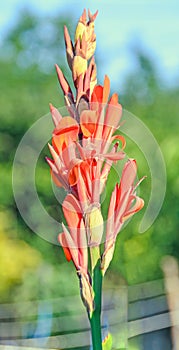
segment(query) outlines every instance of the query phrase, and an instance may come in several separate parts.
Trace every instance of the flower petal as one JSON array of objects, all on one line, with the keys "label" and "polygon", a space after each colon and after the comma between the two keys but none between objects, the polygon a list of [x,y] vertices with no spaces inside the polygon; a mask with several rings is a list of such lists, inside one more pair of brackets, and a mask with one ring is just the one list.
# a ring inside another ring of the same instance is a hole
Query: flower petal
[{"label": "flower petal", "polygon": [[121,135],[115,135],[111,138],[111,142],[114,141],[121,141],[122,145],[122,151],[124,149],[126,145],[126,141],[124,137]]},{"label": "flower petal", "polygon": [[50,105],[50,110],[52,117],[55,127],[57,127],[58,123],[61,121],[62,117],[60,113],[57,108],[55,108],[50,102],[49,107]]},{"label": "flower petal", "polygon": [[108,153],[104,154],[104,158],[115,161],[119,160],[124,159],[126,155],[123,151],[118,151],[120,152],[112,153]]},{"label": "flower petal", "polygon": [[108,102],[109,95],[110,91],[110,81],[108,76],[106,75],[105,74],[104,83],[103,92],[102,103],[104,104]]},{"label": "flower petal", "polygon": [[123,170],[121,178],[120,187],[121,185],[121,192],[125,192],[128,191],[131,186],[133,186],[135,178],[136,178],[137,171],[137,167],[136,162],[134,159],[129,159],[126,163]]},{"label": "flower petal", "polygon": [[67,242],[66,240],[65,233],[60,233],[58,236],[58,240],[62,247],[67,261],[68,261],[72,260],[72,256],[70,252],[70,250],[67,246]]},{"label": "flower petal", "polygon": [[[56,135],[60,135],[65,134],[65,137],[68,133],[68,137],[69,137],[74,141],[76,140],[79,130],[79,126],[75,119],[69,116],[65,116],[67,117],[63,117],[55,129],[53,134]],[[70,132],[70,136],[69,134]]]},{"label": "flower petal", "polygon": [[80,123],[82,132],[85,137],[89,137],[93,135],[96,127],[97,117],[96,111],[86,110],[84,110],[81,114],[80,119]]},{"label": "flower petal", "polygon": [[134,198],[136,199],[136,201],[132,208],[128,211],[126,212],[122,218],[122,222],[125,222],[126,220],[137,212],[141,210],[143,208],[144,204],[144,200],[142,198],[138,197]]},{"label": "flower petal", "polygon": [[93,107],[93,102],[96,106],[96,102],[102,103],[103,95],[103,87],[100,85],[96,85],[93,90],[91,97],[91,102]]},{"label": "flower petal", "polygon": [[80,227],[80,221],[82,217],[82,213],[80,205],[78,201],[72,194],[68,194],[63,202],[62,206],[64,215],[66,220],[69,227],[69,228],[76,229]]}]

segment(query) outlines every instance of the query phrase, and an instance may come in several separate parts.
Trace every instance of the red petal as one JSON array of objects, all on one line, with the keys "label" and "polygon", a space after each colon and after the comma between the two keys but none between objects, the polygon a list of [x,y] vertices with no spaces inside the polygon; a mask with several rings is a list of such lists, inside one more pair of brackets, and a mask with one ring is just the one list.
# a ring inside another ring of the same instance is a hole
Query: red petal
[{"label": "red petal", "polygon": [[92,103],[97,102],[102,103],[103,95],[103,87],[100,85],[98,85],[94,87],[93,92],[91,97],[91,101]]}]

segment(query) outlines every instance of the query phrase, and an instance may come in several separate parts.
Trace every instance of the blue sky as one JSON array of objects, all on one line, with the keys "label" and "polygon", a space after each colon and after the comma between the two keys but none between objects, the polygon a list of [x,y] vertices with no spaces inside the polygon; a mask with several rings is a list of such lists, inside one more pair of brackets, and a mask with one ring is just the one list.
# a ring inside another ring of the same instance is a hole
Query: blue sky
[{"label": "blue sky", "polygon": [[74,16],[77,20],[84,7],[90,8],[93,13],[98,8],[99,14],[96,23],[96,31],[98,42],[98,53],[102,62],[103,62],[101,75],[108,74],[113,82],[122,88],[122,83],[126,73],[133,70],[135,63],[131,54],[131,44],[135,41],[139,42],[153,58],[159,70],[159,74],[167,84],[175,82],[179,79],[179,5],[179,1],[175,0],[85,0],[77,1],[69,0],[65,1],[59,0],[25,0],[7,0],[0,4],[0,30],[2,37],[5,32],[14,22],[20,9],[25,5],[42,15],[65,12],[67,9],[74,12]]}]

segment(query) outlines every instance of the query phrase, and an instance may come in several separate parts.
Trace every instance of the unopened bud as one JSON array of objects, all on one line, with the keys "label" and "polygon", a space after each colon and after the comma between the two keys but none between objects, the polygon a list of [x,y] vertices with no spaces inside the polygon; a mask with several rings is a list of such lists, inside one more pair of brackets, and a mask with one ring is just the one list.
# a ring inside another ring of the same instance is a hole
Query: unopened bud
[{"label": "unopened bud", "polygon": [[108,268],[110,263],[112,259],[114,254],[115,244],[115,240],[111,239],[113,240],[111,240],[107,242],[105,242],[106,247],[105,250],[105,251],[102,257],[101,268],[103,276],[104,276],[105,273]]},{"label": "unopened bud", "polygon": [[80,75],[85,73],[87,69],[87,60],[84,58],[80,56],[75,56],[72,64],[72,68],[73,78],[75,82],[76,80]]},{"label": "unopened bud", "polygon": [[75,35],[75,46],[77,43],[79,39],[81,43],[83,40],[84,39],[86,43],[86,49],[85,58],[88,60],[93,56],[96,48],[96,36],[94,32],[94,21],[97,15],[97,11],[93,16],[90,12],[88,13],[89,19],[88,23],[86,20],[86,12],[80,19],[77,25]]},{"label": "unopened bud", "polygon": [[77,271],[80,282],[80,292],[82,300],[88,311],[90,317],[91,319],[94,309],[94,292],[89,280],[89,276],[81,270]]},{"label": "unopened bud", "polygon": [[84,23],[80,22],[79,21],[76,28],[75,37],[75,44],[78,40],[79,38],[81,41],[84,31],[85,33],[86,27],[86,25]]},{"label": "unopened bud", "polygon": [[103,233],[103,218],[101,212],[99,208],[95,206],[95,207],[92,208],[89,213],[86,214],[86,220],[88,237],[89,245],[92,246],[96,246],[100,245],[102,239]]}]

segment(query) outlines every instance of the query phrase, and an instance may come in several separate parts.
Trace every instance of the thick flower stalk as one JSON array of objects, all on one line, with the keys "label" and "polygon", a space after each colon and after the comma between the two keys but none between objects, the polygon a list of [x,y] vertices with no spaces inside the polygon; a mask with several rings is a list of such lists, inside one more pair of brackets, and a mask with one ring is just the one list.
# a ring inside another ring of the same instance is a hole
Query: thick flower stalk
[{"label": "thick flower stalk", "polygon": [[[115,93],[110,97],[110,79],[105,75],[103,86],[97,84],[96,66],[94,56],[96,45],[96,36],[94,30],[94,22],[98,12],[93,15],[88,10],[88,19],[85,9],[76,27],[74,44],[71,39],[67,27],[64,28],[64,34],[68,64],[72,74],[75,90],[75,95],[60,68],[56,65],[57,74],[64,96],[67,109],[67,115],[62,117],[60,113],[54,106],[50,105],[50,109],[55,127],[52,136],[52,145],[48,144],[53,159],[47,158],[47,162],[50,166],[52,178],[56,185],[65,189],[67,193],[62,207],[66,224],[62,223],[62,232],[58,235],[58,240],[62,247],[67,260],[73,262],[79,280],[81,297],[87,311],[91,326],[92,334],[93,350],[111,349],[111,335],[102,340],[100,319],[101,309],[102,279],[112,259],[117,236],[126,220],[140,210],[144,204],[143,200],[135,194],[139,183],[135,184],[137,169],[136,161],[130,158],[124,166],[119,183],[115,184],[109,204],[107,221],[105,224],[101,209],[101,195],[105,187],[109,173],[113,164],[125,158],[125,138],[115,131],[119,130],[122,113],[122,108]],[[104,243],[104,249],[100,243]]]}]

